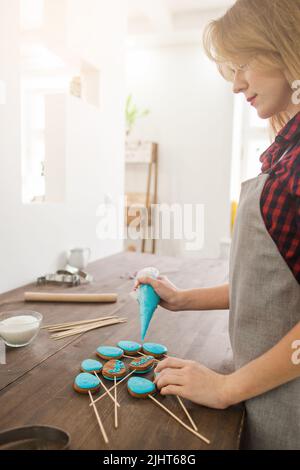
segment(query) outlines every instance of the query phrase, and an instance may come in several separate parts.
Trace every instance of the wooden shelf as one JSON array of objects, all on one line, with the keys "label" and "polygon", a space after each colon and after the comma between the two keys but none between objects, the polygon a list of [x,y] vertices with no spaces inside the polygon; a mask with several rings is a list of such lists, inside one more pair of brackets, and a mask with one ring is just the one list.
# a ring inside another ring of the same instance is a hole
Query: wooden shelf
[{"label": "wooden shelf", "polygon": [[[158,144],[153,142],[131,141],[127,141],[125,159],[126,164],[142,164],[147,166],[147,176],[145,186],[145,192],[127,192],[127,204],[125,210],[125,223],[127,226],[136,219],[140,218],[140,223],[138,226],[145,232],[148,227],[152,225],[151,214],[151,206],[152,204],[156,205],[158,201]],[[148,218],[147,228],[143,224],[143,211],[147,210]],[[144,253],[146,249],[146,238],[142,238],[141,251]],[[151,253],[155,254],[156,244],[156,240],[152,238],[151,242],[152,246]],[[135,214],[128,214],[129,207],[134,208],[136,207]]]}]

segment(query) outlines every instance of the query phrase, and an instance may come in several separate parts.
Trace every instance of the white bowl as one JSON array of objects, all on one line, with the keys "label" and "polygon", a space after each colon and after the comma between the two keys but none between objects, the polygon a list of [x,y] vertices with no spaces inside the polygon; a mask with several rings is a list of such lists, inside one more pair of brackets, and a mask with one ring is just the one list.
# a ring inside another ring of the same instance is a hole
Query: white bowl
[{"label": "white bowl", "polygon": [[39,332],[43,316],[40,313],[32,311],[12,311],[0,313],[0,336],[7,346],[14,347],[21,347],[26,346],[33,341]]}]

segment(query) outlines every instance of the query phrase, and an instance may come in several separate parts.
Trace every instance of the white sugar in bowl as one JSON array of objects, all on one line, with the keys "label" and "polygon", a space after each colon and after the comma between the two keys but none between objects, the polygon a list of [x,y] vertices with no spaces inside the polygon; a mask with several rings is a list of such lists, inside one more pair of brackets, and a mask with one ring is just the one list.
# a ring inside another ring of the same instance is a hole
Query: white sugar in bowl
[{"label": "white sugar in bowl", "polygon": [[43,316],[40,313],[31,311],[11,311],[0,313],[0,338],[4,341],[7,346],[14,347],[21,347],[26,346],[33,341],[39,332]]}]

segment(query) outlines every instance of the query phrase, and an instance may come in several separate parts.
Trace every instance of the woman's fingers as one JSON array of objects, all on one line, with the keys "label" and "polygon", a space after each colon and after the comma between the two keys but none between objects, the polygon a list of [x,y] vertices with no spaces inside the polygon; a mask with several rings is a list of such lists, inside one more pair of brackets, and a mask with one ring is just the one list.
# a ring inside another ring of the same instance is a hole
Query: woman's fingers
[{"label": "woman's fingers", "polygon": [[141,277],[137,279],[138,285],[142,284],[146,284],[150,285],[155,289],[156,286],[157,288],[157,280],[150,277]]},{"label": "woman's fingers", "polygon": [[190,362],[185,360],[177,358],[169,357],[169,358],[162,360],[164,361],[159,362],[156,368],[155,367],[155,372],[162,372],[164,369],[169,368],[180,369],[186,366],[186,365]]},{"label": "woman's fingers", "polygon": [[183,390],[183,386],[169,385],[160,390],[160,394],[163,395],[176,395],[181,396]]},{"label": "woman's fingers", "polygon": [[173,370],[169,370],[167,373],[161,374],[155,379],[155,383],[158,389],[161,389],[169,385],[173,385],[182,386],[184,385],[184,378]]}]

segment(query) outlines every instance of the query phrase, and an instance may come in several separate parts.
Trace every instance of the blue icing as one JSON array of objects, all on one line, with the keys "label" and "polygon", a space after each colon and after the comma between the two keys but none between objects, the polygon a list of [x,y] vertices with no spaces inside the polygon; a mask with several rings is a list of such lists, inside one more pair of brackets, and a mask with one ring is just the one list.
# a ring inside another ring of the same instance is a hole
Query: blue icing
[{"label": "blue icing", "polygon": [[75,379],[75,383],[77,387],[86,390],[92,389],[97,387],[101,384],[99,378],[94,375],[87,373],[80,373]]},{"label": "blue icing", "polygon": [[152,343],[144,343],[143,346],[143,350],[150,353],[160,355],[167,354],[168,350],[167,350],[166,346],[160,344]]},{"label": "blue icing", "polygon": [[138,377],[131,377],[128,381],[127,385],[129,390],[136,394],[140,394],[141,395],[153,393],[156,389],[156,387],[154,383],[144,378]]},{"label": "blue icing", "polygon": [[[114,381],[114,378],[106,376],[103,374],[103,376],[106,380],[113,381]],[[116,380],[119,381],[123,379],[123,377],[116,377]]]},{"label": "blue icing", "polygon": [[138,374],[146,374],[152,371],[154,367],[155,366],[151,366],[151,367],[145,370],[135,370],[135,372],[133,373]]},{"label": "blue icing", "polygon": [[121,341],[118,343],[118,347],[125,351],[134,352],[139,351],[141,348],[141,344],[138,343],[133,341]]},{"label": "blue icing", "polygon": [[154,359],[154,357],[152,356],[147,356],[142,358],[137,361],[132,361],[130,365],[133,366],[140,366],[145,364],[150,361]]},{"label": "blue icing", "polygon": [[123,350],[119,348],[115,347],[105,346],[100,346],[97,350],[97,352],[101,355],[112,358],[117,358],[123,355]]},{"label": "blue icing", "polygon": [[123,372],[121,371],[125,369],[125,366],[123,362],[121,361],[116,360],[115,363],[114,368],[108,371],[108,372],[112,374],[114,373],[118,373]]},{"label": "blue icing", "polygon": [[160,298],[154,290],[151,285],[141,285],[138,290],[138,300],[140,308],[141,333],[142,340],[144,340],[152,318],[155,311],[160,301]]},{"label": "blue icing", "polygon": [[103,366],[99,361],[90,359],[89,359],[82,361],[81,367],[84,371],[88,372],[92,372],[94,371],[99,372],[102,370]]}]

